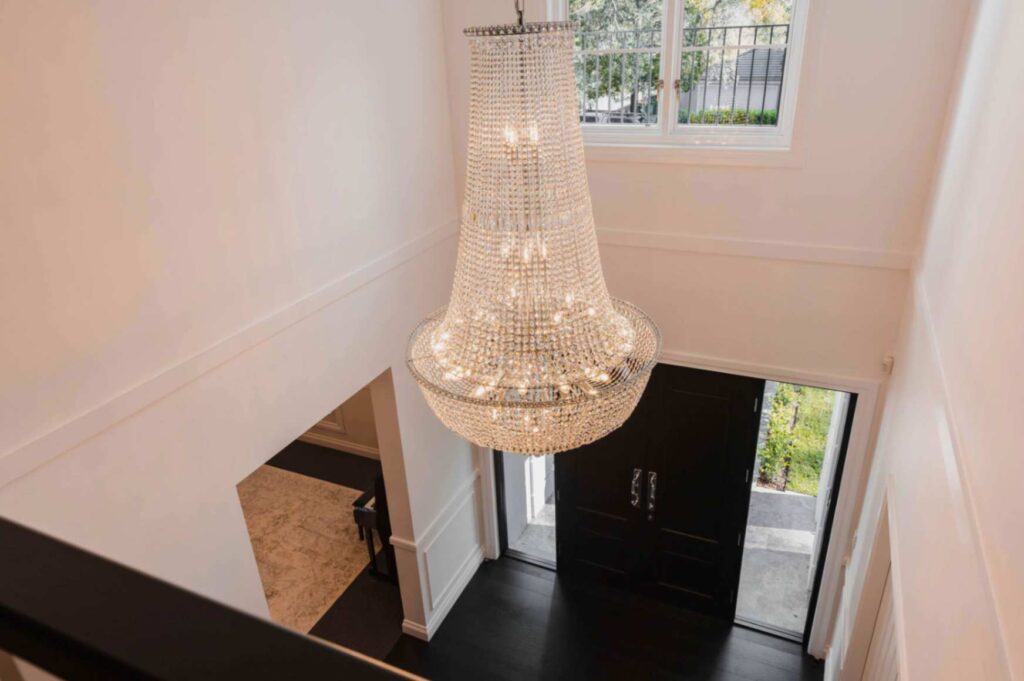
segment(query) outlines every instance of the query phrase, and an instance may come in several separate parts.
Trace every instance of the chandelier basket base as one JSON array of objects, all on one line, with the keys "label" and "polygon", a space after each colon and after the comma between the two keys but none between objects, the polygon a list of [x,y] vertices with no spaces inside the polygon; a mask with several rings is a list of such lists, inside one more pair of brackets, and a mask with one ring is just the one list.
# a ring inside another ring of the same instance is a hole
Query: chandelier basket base
[{"label": "chandelier basket base", "polygon": [[460,394],[458,390],[446,387],[445,372],[430,352],[430,341],[445,315],[445,307],[421,322],[412,335],[408,365],[432,410],[446,427],[478,445],[502,451],[531,455],[544,455],[575,449],[595,441],[620,427],[634,410],[646,386],[660,349],[660,335],[654,323],[642,310],[628,302],[612,299],[615,309],[635,330],[634,351],[623,362],[607,385],[597,384],[592,395],[584,394],[571,399],[529,402],[513,388],[504,392],[510,399],[477,399]]}]

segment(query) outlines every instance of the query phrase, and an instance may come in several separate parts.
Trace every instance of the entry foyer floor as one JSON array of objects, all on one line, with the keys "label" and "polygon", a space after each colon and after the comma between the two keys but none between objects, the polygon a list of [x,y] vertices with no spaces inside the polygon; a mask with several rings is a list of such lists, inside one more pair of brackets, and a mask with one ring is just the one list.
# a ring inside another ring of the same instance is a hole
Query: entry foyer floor
[{"label": "entry foyer floor", "polygon": [[385,661],[435,681],[471,679],[683,679],[697,681],[816,681],[822,679],[823,665],[803,654],[799,645],[603,586],[560,579],[555,572],[506,558],[482,565],[429,645],[403,634]]}]

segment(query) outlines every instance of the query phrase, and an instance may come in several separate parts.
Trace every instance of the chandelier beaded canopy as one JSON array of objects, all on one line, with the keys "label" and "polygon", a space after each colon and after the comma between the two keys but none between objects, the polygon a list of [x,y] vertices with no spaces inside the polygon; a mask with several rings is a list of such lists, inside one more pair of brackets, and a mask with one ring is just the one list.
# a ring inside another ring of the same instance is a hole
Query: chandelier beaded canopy
[{"label": "chandelier beaded canopy", "polygon": [[465,30],[471,53],[469,125],[466,182],[455,276],[449,304],[420,323],[413,333],[408,347],[408,365],[431,408],[447,427],[476,444],[504,451],[540,455],[573,449],[596,440],[623,424],[635,407],[647,383],[660,348],[660,333],[651,319],[633,304],[610,298],[601,269],[585,167],[572,60],[574,33],[571,23],[522,23]]}]

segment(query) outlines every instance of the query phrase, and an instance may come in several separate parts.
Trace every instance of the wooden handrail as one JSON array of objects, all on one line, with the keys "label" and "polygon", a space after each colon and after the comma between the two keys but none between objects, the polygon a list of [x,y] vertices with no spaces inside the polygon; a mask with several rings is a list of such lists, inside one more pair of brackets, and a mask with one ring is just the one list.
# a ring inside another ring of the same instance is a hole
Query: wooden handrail
[{"label": "wooden handrail", "polygon": [[[296,633],[9,521],[0,520],[0,648],[66,679],[256,680],[307,679],[385,679],[420,678],[354,652]],[[184,560],[192,547],[181,546]]]}]

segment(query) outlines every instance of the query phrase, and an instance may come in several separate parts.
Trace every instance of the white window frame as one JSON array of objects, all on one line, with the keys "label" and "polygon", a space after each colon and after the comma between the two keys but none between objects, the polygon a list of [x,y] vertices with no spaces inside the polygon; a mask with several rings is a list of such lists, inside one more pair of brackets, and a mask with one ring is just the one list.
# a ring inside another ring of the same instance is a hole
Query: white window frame
[{"label": "white window frame", "polygon": [[[679,125],[679,97],[671,86],[680,76],[684,21],[684,0],[663,0],[661,78],[664,84],[660,97],[666,100],[666,105],[659,108],[659,125],[583,124],[583,138],[588,149],[623,147],[627,149],[657,149],[661,148],[699,150],[703,158],[712,161],[716,150],[773,151],[788,151],[791,147],[806,30],[808,7],[812,0],[794,0],[789,32],[787,38],[786,64],[779,104],[779,117],[776,126],[735,126]],[[548,14],[553,21],[569,19],[568,0],[548,0]]]}]

